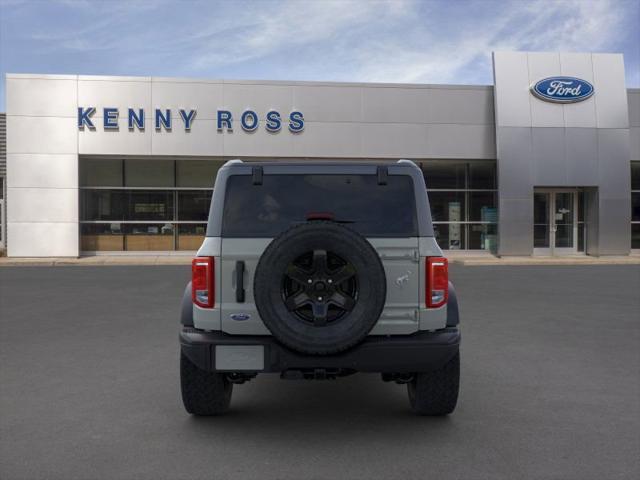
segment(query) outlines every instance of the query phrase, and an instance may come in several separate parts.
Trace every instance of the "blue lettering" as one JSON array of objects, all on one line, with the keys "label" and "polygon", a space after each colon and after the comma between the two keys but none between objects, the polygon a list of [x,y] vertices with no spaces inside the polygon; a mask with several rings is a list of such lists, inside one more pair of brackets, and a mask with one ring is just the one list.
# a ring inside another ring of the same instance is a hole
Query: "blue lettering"
[{"label": "blue lettering", "polygon": [[255,111],[250,110],[246,110],[241,117],[241,125],[244,130],[250,132],[254,131],[258,128],[259,120],[258,116]]},{"label": "blue lettering", "polygon": [[188,131],[191,129],[191,124],[193,120],[194,120],[196,115],[196,111],[195,109],[191,110],[187,113],[184,109],[180,109],[180,115],[185,125],[185,130]]},{"label": "blue lettering", "polygon": [[218,110],[217,115],[217,130],[223,131],[225,127],[230,131],[232,131],[232,115],[230,111],[222,110]]},{"label": "blue lettering", "polygon": [[172,127],[171,124],[171,110],[166,109],[164,115],[163,114],[162,110],[156,108],[155,113],[155,129],[159,131],[163,127],[168,131],[170,131]]},{"label": "blue lettering", "polygon": [[298,111],[292,111],[289,116],[289,130],[294,133],[300,133],[304,128],[304,121],[303,114]]},{"label": "blue lettering", "polygon": [[132,130],[136,127],[140,130],[145,130],[145,125],[144,110],[139,108],[137,115],[134,109],[130,108],[128,110],[128,129]]},{"label": "blue lettering", "polygon": [[95,107],[89,107],[85,109],[82,107],[78,107],[78,128],[82,129],[86,126],[91,129],[94,129],[95,127],[90,117],[95,113]]},{"label": "blue lettering", "polygon": [[266,129],[271,132],[278,132],[281,128],[281,117],[279,112],[271,110],[267,113],[266,118]]},{"label": "blue lettering", "polygon": [[118,119],[119,113],[117,108],[103,108],[103,124],[105,129],[118,129]]}]

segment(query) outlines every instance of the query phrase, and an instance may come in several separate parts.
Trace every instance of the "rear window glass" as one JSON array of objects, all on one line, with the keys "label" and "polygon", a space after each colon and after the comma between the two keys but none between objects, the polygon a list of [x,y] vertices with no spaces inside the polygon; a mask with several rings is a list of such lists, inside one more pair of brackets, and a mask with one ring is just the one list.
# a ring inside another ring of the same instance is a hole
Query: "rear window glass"
[{"label": "rear window glass", "polygon": [[262,185],[253,185],[251,175],[231,175],[227,182],[222,231],[222,235],[228,237],[273,237],[294,225],[313,219],[329,218],[343,224],[365,236],[372,237],[406,237],[417,236],[417,222],[412,177],[405,175],[390,175],[386,185],[379,185],[376,175],[299,175],[264,175]]}]

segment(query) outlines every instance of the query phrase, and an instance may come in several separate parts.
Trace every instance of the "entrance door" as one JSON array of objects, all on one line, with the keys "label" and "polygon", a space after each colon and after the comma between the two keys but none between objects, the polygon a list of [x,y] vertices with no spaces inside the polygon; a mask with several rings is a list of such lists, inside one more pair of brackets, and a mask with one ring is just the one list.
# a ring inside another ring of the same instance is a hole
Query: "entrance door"
[{"label": "entrance door", "polygon": [[534,191],[534,255],[564,255],[577,253],[577,208],[578,192],[574,190],[546,190],[538,190]]}]

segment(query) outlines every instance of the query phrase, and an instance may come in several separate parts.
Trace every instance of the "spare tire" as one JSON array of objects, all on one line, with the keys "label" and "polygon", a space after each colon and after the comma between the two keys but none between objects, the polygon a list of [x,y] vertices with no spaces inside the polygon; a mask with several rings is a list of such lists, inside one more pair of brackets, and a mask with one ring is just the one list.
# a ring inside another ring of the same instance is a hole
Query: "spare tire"
[{"label": "spare tire", "polygon": [[371,330],[379,318],[385,303],[386,293],[386,279],[383,266],[376,251],[364,237],[343,225],[322,221],[315,221],[295,226],[276,237],[265,250],[256,268],[254,279],[254,297],[257,309],[264,323],[276,339],[289,348],[307,354],[331,354],[346,350],[363,340]]}]

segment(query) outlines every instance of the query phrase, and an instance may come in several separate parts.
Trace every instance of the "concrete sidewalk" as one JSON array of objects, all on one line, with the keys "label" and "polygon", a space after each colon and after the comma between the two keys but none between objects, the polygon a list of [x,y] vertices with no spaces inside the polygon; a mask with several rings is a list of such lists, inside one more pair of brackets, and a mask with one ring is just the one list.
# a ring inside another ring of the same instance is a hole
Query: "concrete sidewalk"
[{"label": "concrete sidewalk", "polygon": [[[87,266],[166,265],[190,265],[193,257],[188,255],[101,255],[75,258],[71,257],[52,257],[32,258],[0,257],[0,266]],[[478,266],[501,265],[505,266],[560,265],[640,265],[640,255],[591,257],[591,256],[549,257],[497,257],[489,255],[474,256],[467,253],[447,252],[446,255],[451,263],[466,266]]]}]

